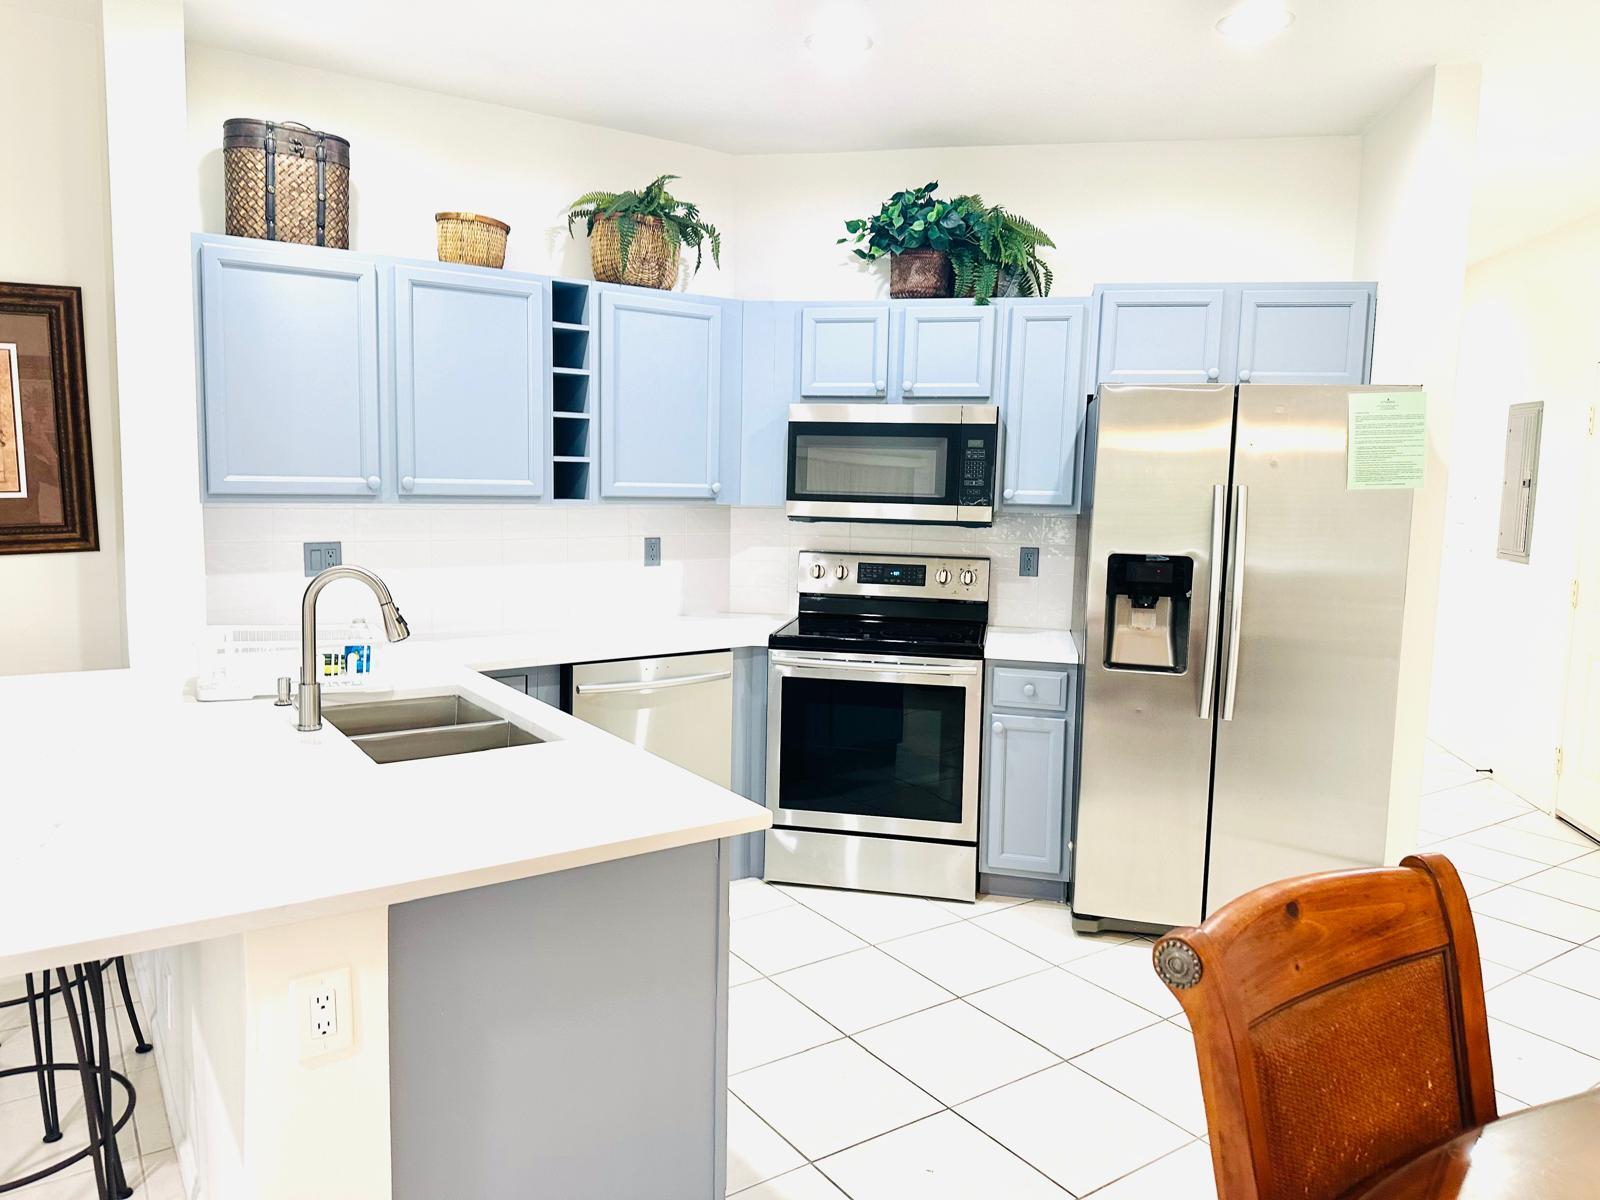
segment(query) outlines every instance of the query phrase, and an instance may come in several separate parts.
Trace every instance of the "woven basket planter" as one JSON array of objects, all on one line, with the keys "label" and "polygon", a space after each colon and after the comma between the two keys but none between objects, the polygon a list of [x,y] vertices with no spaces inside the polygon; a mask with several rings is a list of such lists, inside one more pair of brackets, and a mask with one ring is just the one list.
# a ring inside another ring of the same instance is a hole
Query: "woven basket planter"
[{"label": "woven basket planter", "polygon": [[230,235],[341,248],[349,248],[349,144],[345,139],[298,124],[232,118],[224,122],[225,230]]},{"label": "woven basket planter", "polygon": [[954,283],[953,269],[947,252],[930,248],[922,248],[894,254],[890,260],[891,271],[890,294],[892,298],[947,298],[952,296]]},{"label": "woven basket planter", "polygon": [[504,265],[509,227],[506,223],[480,214],[460,212],[435,213],[438,257],[440,261],[499,268]]},{"label": "woven basket planter", "polygon": [[595,220],[590,236],[592,272],[596,281],[671,290],[676,284],[679,268],[679,254],[666,242],[659,218],[636,218],[637,227],[630,245],[626,272],[622,270],[620,236],[614,217],[602,217]]}]

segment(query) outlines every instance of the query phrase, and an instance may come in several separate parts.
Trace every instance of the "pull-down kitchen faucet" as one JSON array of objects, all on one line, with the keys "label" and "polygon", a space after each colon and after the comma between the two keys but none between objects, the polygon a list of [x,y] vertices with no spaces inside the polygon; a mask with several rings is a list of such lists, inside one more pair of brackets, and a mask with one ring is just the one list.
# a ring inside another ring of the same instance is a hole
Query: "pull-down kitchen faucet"
[{"label": "pull-down kitchen faucet", "polygon": [[328,584],[340,579],[354,579],[363,582],[378,599],[387,639],[392,642],[404,640],[410,633],[408,624],[397,608],[386,584],[376,574],[357,566],[341,565],[325,569],[313,579],[304,593],[301,618],[301,668],[298,692],[298,730],[304,733],[321,728],[321,701],[316,644],[316,606],[319,595]]}]

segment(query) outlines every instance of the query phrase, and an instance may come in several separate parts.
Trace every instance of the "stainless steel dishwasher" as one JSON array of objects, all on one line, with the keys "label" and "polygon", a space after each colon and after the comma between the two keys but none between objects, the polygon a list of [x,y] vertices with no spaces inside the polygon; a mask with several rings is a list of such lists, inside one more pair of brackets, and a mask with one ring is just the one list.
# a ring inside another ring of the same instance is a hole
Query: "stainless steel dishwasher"
[{"label": "stainless steel dishwasher", "polygon": [[730,786],[733,730],[732,651],[580,664],[571,667],[571,711],[573,715],[722,786]]}]

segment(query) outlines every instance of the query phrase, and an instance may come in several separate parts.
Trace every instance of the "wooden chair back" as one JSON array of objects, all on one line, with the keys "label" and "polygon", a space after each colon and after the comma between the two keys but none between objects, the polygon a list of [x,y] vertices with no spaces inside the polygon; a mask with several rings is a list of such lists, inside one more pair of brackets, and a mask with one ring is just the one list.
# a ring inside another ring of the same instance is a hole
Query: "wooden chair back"
[{"label": "wooden chair back", "polygon": [[1154,946],[1155,970],[1180,1001],[1193,1029],[1220,1200],[1331,1200],[1497,1114],[1478,947],[1466,895],[1454,866],[1440,854],[1410,856],[1398,867],[1308,875],[1259,888],[1223,906],[1197,927],[1175,930]]}]

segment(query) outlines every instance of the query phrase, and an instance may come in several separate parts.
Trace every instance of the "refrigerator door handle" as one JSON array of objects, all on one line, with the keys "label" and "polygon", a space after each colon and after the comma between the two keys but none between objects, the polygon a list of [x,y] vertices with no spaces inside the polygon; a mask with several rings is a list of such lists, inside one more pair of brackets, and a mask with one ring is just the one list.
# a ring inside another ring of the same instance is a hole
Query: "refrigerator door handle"
[{"label": "refrigerator door handle", "polygon": [[1228,722],[1233,719],[1237,688],[1240,641],[1244,597],[1247,515],[1247,485],[1235,485],[1234,526],[1231,547],[1233,576],[1230,587],[1229,606],[1229,640],[1226,675],[1221,719]]},{"label": "refrigerator door handle", "polygon": [[1210,719],[1216,682],[1216,666],[1220,637],[1221,611],[1225,511],[1226,505],[1225,485],[1217,484],[1213,487],[1211,544],[1209,566],[1208,603],[1199,712],[1201,720]]}]

